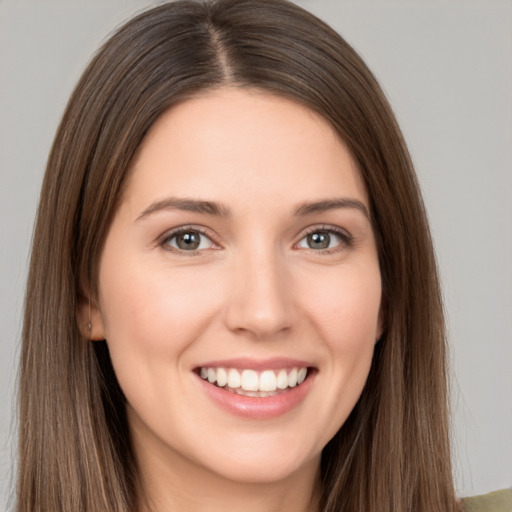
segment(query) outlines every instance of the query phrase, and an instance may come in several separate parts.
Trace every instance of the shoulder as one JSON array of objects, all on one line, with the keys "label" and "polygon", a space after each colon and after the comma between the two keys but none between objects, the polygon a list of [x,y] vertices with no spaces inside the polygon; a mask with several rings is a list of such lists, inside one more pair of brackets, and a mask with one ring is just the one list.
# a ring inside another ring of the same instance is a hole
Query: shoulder
[{"label": "shoulder", "polygon": [[467,498],[463,500],[463,512],[512,512],[512,488],[493,492],[484,495]]}]

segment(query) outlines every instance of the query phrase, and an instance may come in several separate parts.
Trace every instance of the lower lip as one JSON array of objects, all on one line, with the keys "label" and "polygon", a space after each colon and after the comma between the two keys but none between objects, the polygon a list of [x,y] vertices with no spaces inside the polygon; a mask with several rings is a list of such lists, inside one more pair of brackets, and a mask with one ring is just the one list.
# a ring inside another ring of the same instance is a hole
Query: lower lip
[{"label": "lower lip", "polygon": [[265,420],[278,417],[287,413],[299,405],[304,399],[311,388],[316,373],[311,373],[304,382],[297,386],[289,389],[276,395],[267,397],[253,397],[241,395],[218,387],[197,376],[206,394],[219,406],[230,413],[239,416],[250,419],[261,420]]}]

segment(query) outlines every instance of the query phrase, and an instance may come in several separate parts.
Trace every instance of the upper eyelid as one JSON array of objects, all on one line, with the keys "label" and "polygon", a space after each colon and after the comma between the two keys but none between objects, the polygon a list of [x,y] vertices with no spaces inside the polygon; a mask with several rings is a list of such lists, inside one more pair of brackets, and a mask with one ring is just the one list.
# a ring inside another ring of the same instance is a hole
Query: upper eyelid
[{"label": "upper eyelid", "polygon": [[326,224],[316,224],[318,225],[313,225],[306,228],[302,230],[298,236],[300,237],[299,240],[312,233],[321,231],[332,232],[346,237],[352,239],[353,235],[347,230],[338,226]]},{"label": "upper eyelid", "polygon": [[191,231],[196,231],[207,236],[211,236],[211,229],[201,225],[192,224],[188,225],[181,225],[174,228],[171,228],[165,231],[161,236],[161,238],[165,238],[174,236],[181,233]]}]

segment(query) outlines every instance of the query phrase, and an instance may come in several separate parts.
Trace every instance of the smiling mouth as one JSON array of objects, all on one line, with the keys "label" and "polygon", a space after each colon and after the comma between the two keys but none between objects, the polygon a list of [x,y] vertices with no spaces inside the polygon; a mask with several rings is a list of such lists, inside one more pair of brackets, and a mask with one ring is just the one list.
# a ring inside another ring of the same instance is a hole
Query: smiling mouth
[{"label": "smiling mouth", "polygon": [[252,397],[269,397],[277,395],[290,390],[302,384],[308,377],[312,373],[313,369],[308,367],[298,367],[258,371],[250,369],[240,370],[235,368],[213,367],[201,367],[196,371],[202,379],[217,387],[240,395]]}]

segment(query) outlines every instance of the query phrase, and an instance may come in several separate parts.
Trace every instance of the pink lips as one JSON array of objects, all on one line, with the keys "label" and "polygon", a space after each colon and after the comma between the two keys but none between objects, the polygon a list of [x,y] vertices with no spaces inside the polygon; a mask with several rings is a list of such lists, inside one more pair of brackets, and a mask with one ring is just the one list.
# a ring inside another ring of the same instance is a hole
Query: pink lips
[{"label": "pink lips", "polygon": [[[231,414],[245,418],[257,420],[265,420],[275,418],[285,414],[298,406],[305,398],[312,386],[317,372],[313,369],[309,371],[306,380],[296,387],[288,388],[272,396],[264,397],[257,397],[241,395],[217,386],[203,379],[197,374],[197,380],[208,397],[217,405]],[[311,368],[311,364],[303,361],[286,358],[278,358],[270,360],[258,360],[243,358],[225,360],[209,361],[199,367],[208,368],[222,367],[226,368],[247,369],[258,371],[298,367],[306,367]]]}]

